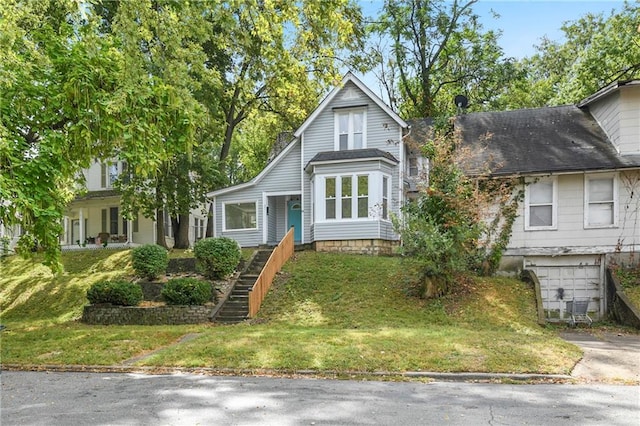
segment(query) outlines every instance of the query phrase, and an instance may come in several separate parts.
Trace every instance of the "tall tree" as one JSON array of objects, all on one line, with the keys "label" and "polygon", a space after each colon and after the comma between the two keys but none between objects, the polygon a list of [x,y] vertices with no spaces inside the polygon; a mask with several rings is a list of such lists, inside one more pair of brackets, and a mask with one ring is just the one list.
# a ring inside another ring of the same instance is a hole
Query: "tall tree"
[{"label": "tall tree", "polygon": [[522,78],[514,80],[505,87],[499,101],[502,108],[523,108],[575,103],[614,81],[631,79],[640,77],[640,35],[637,30],[640,19],[640,6],[626,2],[620,10],[612,10],[608,15],[589,13],[574,21],[566,22],[561,28],[564,34],[564,41],[554,41],[544,37],[540,45],[536,47],[537,52],[529,58],[524,58],[518,65],[522,73]]},{"label": "tall tree", "polygon": [[512,77],[514,70],[512,60],[503,58],[503,53],[497,42],[498,34],[492,31],[485,32],[471,8],[476,0],[461,1],[427,0],[386,0],[382,14],[371,27],[371,32],[384,43],[389,43],[390,49],[379,49],[379,77],[387,90],[392,107],[407,118],[440,116],[455,111],[453,97],[458,94],[467,95],[478,110],[491,101],[496,87]]},{"label": "tall tree", "polygon": [[[140,78],[152,80],[154,85],[168,87],[173,90],[169,103],[194,115],[174,114],[168,116],[159,111],[163,124],[160,135],[168,145],[178,147],[186,140],[193,149],[175,150],[157,165],[155,174],[151,178],[134,174],[118,184],[122,192],[125,211],[129,216],[141,211],[144,216],[156,219],[157,243],[167,247],[163,218],[167,212],[171,221],[175,248],[189,248],[189,215],[192,210],[205,201],[206,191],[217,185],[219,174],[213,164],[218,164],[211,154],[215,149],[215,140],[210,134],[220,130],[221,126],[216,126],[215,115],[218,111],[215,99],[204,95],[204,91],[219,92],[221,87],[220,70],[215,66],[210,66],[219,50],[207,29],[207,24],[204,18],[206,8],[204,3],[192,3],[159,0],[143,2],[110,2],[99,4],[97,9],[112,20],[104,25],[105,30],[122,41],[122,49],[131,60],[130,70],[133,81]],[[130,164],[135,164],[145,159],[122,152],[121,157]],[[186,129],[184,125],[195,120],[193,128]],[[213,99],[205,105],[203,100]]]},{"label": "tall tree", "polygon": [[337,81],[339,67],[338,56],[343,49],[358,49],[361,45],[363,34],[360,7],[352,0],[277,0],[266,2],[259,0],[233,0],[226,2],[215,2],[209,9],[208,19],[213,28],[222,29],[221,35],[229,61],[224,73],[225,90],[222,96],[222,106],[224,110],[225,132],[219,155],[220,161],[225,161],[229,155],[234,133],[240,124],[256,110],[275,112],[291,128],[300,123],[317,102],[318,96],[325,87]]},{"label": "tall tree", "polygon": [[[29,249],[37,245],[45,250],[47,264],[59,271],[59,240],[62,218],[68,202],[74,197],[81,170],[89,166],[94,159],[118,156],[128,161],[136,175],[142,178],[152,178],[159,166],[176,152],[191,152],[200,111],[180,87],[155,80],[140,55],[132,55],[132,39],[102,32],[103,20],[86,5],[72,0],[42,0],[26,1],[8,0],[3,3],[0,22],[0,112],[0,219],[5,226],[21,225],[25,233],[19,245]],[[186,64],[170,71],[178,75],[185,68]],[[167,140],[168,129],[180,136]],[[132,12],[131,23],[139,22],[139,17]]]}]

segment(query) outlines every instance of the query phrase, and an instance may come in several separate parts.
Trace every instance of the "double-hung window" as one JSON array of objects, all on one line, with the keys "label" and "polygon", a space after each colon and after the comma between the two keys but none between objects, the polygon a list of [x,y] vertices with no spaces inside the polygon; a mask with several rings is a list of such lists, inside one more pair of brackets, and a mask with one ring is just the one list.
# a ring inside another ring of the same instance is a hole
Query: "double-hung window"
[{"label": "double-hung window", "polygon": [[339,111],[335,113],[335,123],[336,137],[335,150],[349,150],[366,148],[365,124],[366,114],[364,109],[348,109],[350,110]]},{"label": "double-hung window", "polygon": [[525,192],[525,230],[550,230],[557,229],[557,177],[551,177],[549,178],[542,178],[527,185]]},{"label": "double-hung window", "polygon": [[369,218],[369,175],[341,175],[339,176],[324,177],[324,217],[319,220]]},{"label": "double-hung window", "polygon": [[[126,162],[111,162],[107,163],[101,163],[101,188],[113,188],[120,175],[127,173],[127,166]],[[125,174],[125,184],[128,180]]]},{"label": "double-hung window", "polygon": [[585,205],[584,209],[585,213],[584,222],[585,228],[604,227],[616,226],[617,222],[617,181],[615,175],[608,174],[608,175],[590,175],[585,176]]},{"label": "double-hung window", "polygon": [[389,218],[388,208],[389,204],[388,200],[389,194],[389,179],[387,176],[383,176],[382,193],[382,219],[386,219],[385,220]]}]

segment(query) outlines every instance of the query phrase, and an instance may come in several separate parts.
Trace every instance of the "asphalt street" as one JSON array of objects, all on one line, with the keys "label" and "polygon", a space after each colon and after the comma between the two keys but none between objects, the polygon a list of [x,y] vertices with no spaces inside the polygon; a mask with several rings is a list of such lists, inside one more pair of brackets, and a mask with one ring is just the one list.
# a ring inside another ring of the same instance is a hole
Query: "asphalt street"
[{"label": "asphalt street", "polygon": [[430,383],[269,378],[265,377],[227,377],[190,374],[166,375],[148,375],[116,373],[26,372],[3,371],[0,375],[1,385],[1,408],[0,421],[2,426],[19,425],[338,425],[613,425],[640,426],[640,386],[596,384],[505,384],[442,382]]}]

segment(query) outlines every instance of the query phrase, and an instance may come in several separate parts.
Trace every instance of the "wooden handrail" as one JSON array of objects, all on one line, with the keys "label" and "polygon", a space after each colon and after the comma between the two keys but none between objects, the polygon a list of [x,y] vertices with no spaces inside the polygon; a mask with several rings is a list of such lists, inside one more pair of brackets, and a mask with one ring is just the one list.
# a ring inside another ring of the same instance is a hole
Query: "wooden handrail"
[{"label": "wooden handrail", "polygon": [[284,264],[294,254],[294,229],[292,226],[287,233],[273,251],[264,266],[261,272],[249,293],[249,317],[252,318],[257,314],[266,295],[272,284],[273,280]]}]

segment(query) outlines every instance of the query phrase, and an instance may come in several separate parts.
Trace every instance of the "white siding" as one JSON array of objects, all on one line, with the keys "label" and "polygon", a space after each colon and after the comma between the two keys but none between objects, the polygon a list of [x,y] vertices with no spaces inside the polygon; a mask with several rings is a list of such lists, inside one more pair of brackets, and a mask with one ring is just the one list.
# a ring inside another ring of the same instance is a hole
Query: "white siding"
[{"label": "white siding", "polygon": [[632,154],[640,154],[640,113],[639,109],[640,101],[640,87],[637,86],[621,87],[620,104],[620,136],[619,147],[621,155]]},{"label": "white siding", "polygon": [[640,207],[638,196],[640,185],[640,172],[634,171],[620,173],[618,181],[618,226],[611,228],[584,229],[584,174],[558,175],[558,225],[556,230],[524,231],[524,203],[520,203],[519,210],[519,215],[514,224],[512,236],[508,248],[508,253],[517,254],[518,249],[530,249],[569,248],[573,247],[592,248],[596,247],[601,248],[606,252],[613,252],[620,241],[624,245],[637,245],[640,241],[639,215],[638,211]]},{"label": "white siding", "polygon": [[616,149],[620,149],[620,126],[619,93],[617,93],[598,101],[589,106],[589,111],[596,120],[612,142]]},{"label": "white siding", "polygon": [[373,239],[382,238],[379,222],[374,220],[360,221],[352,220],[350,221],[341,221],[317,223],[314,226],[314,241],[331,240]]},{"label": "white siding", "polygon": [[632,85],[630,86],[621,86],[619,90],[603,99],[597,101],[593,104],[589,106],[589,110],[596,119],[610,139],[613,144],[622,155],[635,154],[640,154],[640,114],[638,110],[638,105],[640,105],[640,86]]}]

